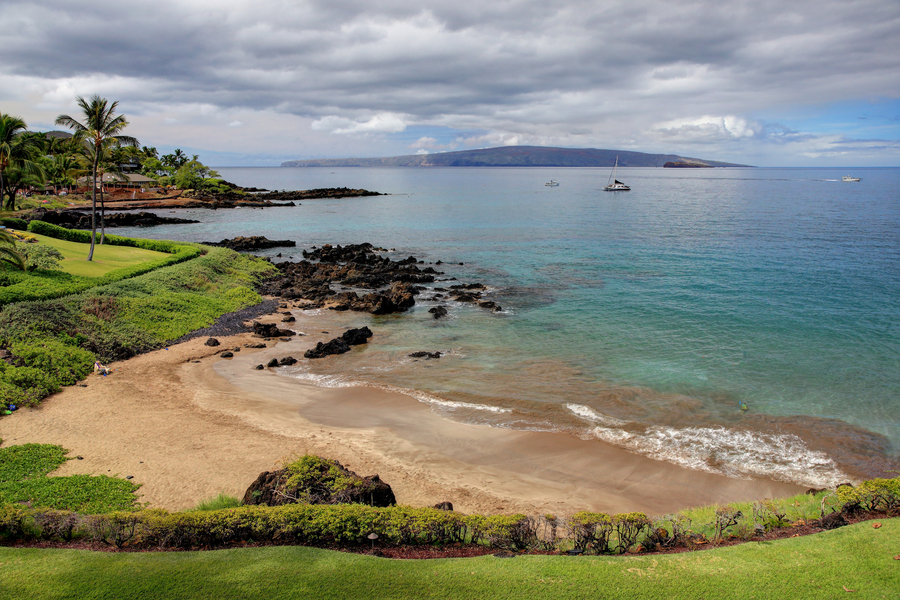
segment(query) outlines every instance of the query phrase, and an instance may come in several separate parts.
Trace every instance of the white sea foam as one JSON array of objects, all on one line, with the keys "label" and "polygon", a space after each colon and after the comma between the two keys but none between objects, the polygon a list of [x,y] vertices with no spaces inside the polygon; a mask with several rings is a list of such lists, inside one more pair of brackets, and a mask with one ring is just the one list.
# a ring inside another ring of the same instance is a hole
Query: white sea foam
[{"label": "white sea foam", "polygon": [[400,388],[393,386],[381,386],[394,391],[405,394],[416,399],[420,402],[439,408],[452,409],[467,409],[472,410],[487,411],[495,413],[509,413],[513,410],[506,408],[482,404],[462,402],[449,400],[418,390],[404,388]]},{"label": "white sea foam", "polygon": [[309,382],[318,387],[327,388],[338,388],[364,385],[363,383],[351,380],[345,377],[333,375],[322,375],[305,372],[294,372],[289,374],[291,377]]},{"label": "white sea foam", "polygon": [[448,400],[419,390],[383,384],[354,380],[341,376],[333,375],[323,375],[300,371],[288,373],[292,377],[309,382],[319,387],[327,388],[358,387],[372,387],[406,395],[420,402],[437,408],[452,409],[463,409],[485,411],[496,413],[510,413],[512,409],[475,403],[471,403]]},{"label": "white sea foam", "polygon": [[811,450],[798,436],[735,430],[718,427],[677,428],[653,426],[639,434],[608,427],[596,427],[591,432],[597,438],[646,456],[692,469],[738,478],[765,477],[813,487],[832,487],[849,479],[824,452]]},{"label": "white sea foam", "polygon": [[572,403],[567,403],[566,408],[579,417],[591,422],[609,427],[618,427],[627,424],[627,422],[601,413],[590,407]]},{"label": "white sea foam", "polygon": [[[592,425],[588,433],[595,438],[645,456],[695,470],[744,479],[755,477],[770,478],[812,487],[832,487],[849,479],[825,453],[810,449],[798,436],[729,429],[722,427],[696,427],[680,428],[652,426],[641,429],[637,424],[606,415],[588,406],[568,402],[566,409]],[[340,376],[314,374],[300,371],[289,374],[323,388],[368,386],[403,394],[439,410],[475,410],[498,414],[511,413],[511,408],[450,400],[420,390],[354,380]],[[513,429],[533,429],[535,423],[523,428],[509,423]],[[548,424],[548,431],[555,428]]]}]

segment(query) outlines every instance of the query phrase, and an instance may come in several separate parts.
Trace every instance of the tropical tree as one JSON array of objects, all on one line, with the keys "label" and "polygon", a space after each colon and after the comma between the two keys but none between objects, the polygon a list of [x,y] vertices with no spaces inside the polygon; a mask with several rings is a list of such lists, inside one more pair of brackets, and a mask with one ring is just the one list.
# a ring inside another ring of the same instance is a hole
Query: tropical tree
[{"label": "tropical tree", "polygon": [[125,145],[138,147],[139,143],[136,138],[121,134],[128,124],[124,115],[115,115],[118,101],[111,102],[94,94],[89,101],[77,96],[77,102],[82,111],[84,119],[83,123],[68,115],[60,115],[56,120],[56,124],[61,125],[73,130],[78,138],[94,148],[91,155],[92,163],[92,230],[90,250],[87,260],[91,261],[93,256],[96,233],[96,216],[97,178],[99,163],[103,156],[105,146],[114,145]]},{"label": "tropical tree", "polygon": [[51,181],[56,186],[64,186],[68,187],[74,180],[75,174],[81,170],[81,168],[75,156],[66,154],[58,154],[53,156],[48,173]]},{"label": "tropical tree", "polygon": [[42,143],[40,137],[28,133],[26,123],[20,118],[6,114],[0,113],[0,203],[4,195],[8,196],[5,206],[6,210],[15,210],[15,197],[18,187],[10,185],[9,169],[15,169],[19,171],[15,181],[21,181],[30,176],[44,179],[44,173],[37,161],[42,152]]},{"label": "tropical tree", "polygon": [[80,162],[89,170],[95,166],[100,182],[99,188],[100,212],[100,228],[101,232],[100,241],[101,246],[105,243],[105,223],[104,176],[108,174],[116,180],[123,181],[127,179],[121,168],[121,157],[117,151],[120,148],[111,141],[100,148],[100,157],[95,156],[96,147],[86,143],[82,148],[82,153],[79,158]]},{"label": "tropical tree", "polygon": [[25,271],[25,263],[23,258],[16,248],[16,238],[7,231],[0,230],[0,263],[11,265],[21,270]]},{"label": "tropical tree", "polygon": [[179,148],[171,154],[163,155],[160,160],[164,166],[177,170],[186,164],[189,160],[186,154]]}]

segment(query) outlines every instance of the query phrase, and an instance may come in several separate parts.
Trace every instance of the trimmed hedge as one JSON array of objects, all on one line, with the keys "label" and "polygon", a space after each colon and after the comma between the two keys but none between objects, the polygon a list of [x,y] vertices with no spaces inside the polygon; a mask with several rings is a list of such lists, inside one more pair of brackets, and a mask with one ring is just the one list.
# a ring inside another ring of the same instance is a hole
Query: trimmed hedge
[{"label": "trimmed hedge", "polygon": [[[28,225],[28,231],[36,234],[67,241],[90,244],[91,240],[91,231],[68,229],[42,221],[31,221]],[[188,244],[166,240],[155,240],[125,237],[106,234],[105,239],[105,244],[117,246],[128,246],[172,254],[178,252],[178,248]]]},{"label": "trimmed hedge", "polygon": [[[71,540],[73,536],[120,547],[188,549],[225,547],[245,543],[322,546],[368,546],[370,533],[377,533],[378,546],[428,545],[462,543],[474,543],[509,551],[540,550],[558,550],[571,544],[579,551],[604,554],[677,547],[696,548],[711,541],[686,531],[684,517],[679,515],[664,517],[656,523],[668,522],[672,533],[662,526],[652,527],[653,522],[643,513],[608,514],[579,512],[564,520],[570,535],[568,540],[556,537],[556,516],[528,517],[524,515],[464,515],[450,511],[402,506],[378,508],[357,504],[322,505],[294,504],[276,507],[252,506],[218,510],[172,513],[159,509],[88,514],[30,508],[20,504],[0,504],[0,537],[11,540],[33,538]],[[900,509],[900,478],[871,480],[853,488],[841,488],[840,494],[849,499],[862,499],[876,510],[886,510],[890,514]],[[552,524],[553,535],[548,539],[538,534],[542,525]],[[750,539],[758,532],[751,527],[748,534],[734,533],[728,537]],[[752,524],[752,515],[740,515],[740,525]]]},{"label": "trimmed hedge", "polygon": [[[0,306],[26,301],[49,300],[74,294],[96,287],[135,277],[167,266],[171,266],[197,257],[206,253],[206,249],[201,245],[158,240],[133,239],[110,235],[106,237],[106,244],[128,246],[171,254],[166,257],[110,272],[99,278],[79,277],[64,273],[44,272],[38,275],[28,275],[24,277],[8,278],[9,283],[0,289]],[[41,221],[32,221],[28,226],[28,231],[49,237],[83,243],[90,243],[90,232],[67,229]]]},{"label": "trimmed hedge", "polygon": [[24,231],[28,228],[28,224],[25,220],[17,218],[11,217],[7,217],[3,218],[0,218],[0,225],[11,229]]},{"label": "trimmed hedge", "polygon": [[27,537],[50,539],[62,538],[58,523],[64,521],[74,525],[64,528],[70,540],[73,535],[119,547],[192,549],[221,547],[246,542],[320,546],[348,545],[357,546],[370,544],[369,534],[377,533],[379,545],[442,544],[469,541],[507,550],[524,550],[532,546],[522,532],[530,531],[529,518],[524,515],[472,516],[430,508],[393,507],[379,508],[356,504],[336,505],[291,504],[277,507],[249,506],[226,510],[171,513],[158,509],[86,515],[63,511],[47,511],[11,505],[0,506],[0,534],[12,539]]},{"label": "trimmed hedge", "polygon": [[879,478],[865,481],[854,487],[847,485],[837,488],[836,493],[839,500],[844,506],[858,506],[865,511],[880,511],[891,512],[900,509],[900,477],[890,479]]}]

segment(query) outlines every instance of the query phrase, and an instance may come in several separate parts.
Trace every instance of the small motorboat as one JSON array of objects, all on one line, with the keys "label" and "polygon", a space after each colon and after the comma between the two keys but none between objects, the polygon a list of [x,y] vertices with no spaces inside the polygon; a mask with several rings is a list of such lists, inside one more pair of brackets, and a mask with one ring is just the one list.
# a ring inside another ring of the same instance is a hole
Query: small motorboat
[{"label": "small motorboat", "polygon": [[545,183],[545,186],[554,187],[559,186],[559,183],[556,181],[551,179],[549,182]]},{"label": "small motorboat", "polygon": [[847,175],[842,177],[842,181],[845,182],[860,182],[862,178],[855,178],[851,176]]}]

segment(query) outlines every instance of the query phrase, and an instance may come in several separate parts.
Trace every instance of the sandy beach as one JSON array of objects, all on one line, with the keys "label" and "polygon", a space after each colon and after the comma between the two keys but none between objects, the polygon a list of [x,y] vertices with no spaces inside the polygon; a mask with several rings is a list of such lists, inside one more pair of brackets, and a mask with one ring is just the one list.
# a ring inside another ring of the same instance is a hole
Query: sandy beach
[{"label": "sandy beach", "polygon": [[[186,509],[221,492],[240,497],[260,472],[273,469],[289,458],[309,453],[335,459],[361,475],[379,474],[393,489],[400,504],[424,507],[449,500],[459,512],[569,514],[582,509],[609,512],[642,511],[654,516],[697,505],[791,495],[804,490],[798,486],[766,480],[739,480],[690,470],[639,456],[594,440],[581,440],[564,434],[518,431],[452,422],[437,415],[410,396],[373,387],[322,388],[254,366],[275,357],[301,356],[307,348],[331,336],[294,337],[292,341],[270,341],[265,349],[244,348],[261,339],[243,334],[220,339],[220,347],[208,347],[202,337],[114,364],[109,376],[91,375],[80,385],[64,389],[35,409],[24,409],[0,422],[2,444],[49,443],[62,445],[75,457],[54,474],[130,475],[140,486],[140,502],[170,510]],[[241,348],[231,359],[217,356],[224,349]],[[275,322],[277,314],[259,320]]]}]

